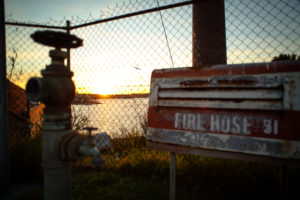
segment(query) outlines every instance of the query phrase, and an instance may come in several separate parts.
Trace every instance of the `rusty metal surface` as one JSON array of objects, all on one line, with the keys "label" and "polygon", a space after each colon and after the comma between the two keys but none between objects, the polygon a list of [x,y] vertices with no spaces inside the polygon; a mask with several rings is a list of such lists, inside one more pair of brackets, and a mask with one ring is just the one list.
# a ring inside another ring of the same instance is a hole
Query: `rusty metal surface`
[{"label": "rusty metal surface", "polygon": [[65,33],[49,31],[38,31],[31,35],[36,42],[46,45],[56,47],[56,50],[51,50],[49,54],[51,58],[51,64],[45,67],[47,69],[40,71],[43,77],[41,78],[34,77],[29,80],[26,86],[26,95],[29,100],[42,101],[46,106],[44,110],[44,119],[42,122],[42,162],[44,178],[44,199],[62,199],[71,199],[70,184],[69,163],[66,161],[74,160],[79,156],[78,151],[79,146],[82,142],[83,138],[78,134],[72,130],[71,123],[71,103],[75,95],[75,86],[72,80],[73,73],[64,65],[64,60],[67,56],[66,52],[60,50],[60,48],[74,48],[82,45],[82,40],[74,36],[69,35]]},{"label": "rusty metal surface", "polygon": [[298,128],[297,120],[300,116],[300,62],[295,62],[266,63],[220,66],[214,66],[210,68],[199,69],[191,68],[155,70],[152,74],[148,119],[148,128],[147,137],[148,141],[154,143],[180,145],[189,148],[202,148],[208,150],[228,151],[277,158],[300,159],[300,136],[297,132]]},{"label": "rusty metal surface", "polygon": [[226,36],[225,15],[225,4],[224,0],[215,0],[213,1],[194,1],[192,12],[193,12],[192,19],[192,65],[195,67],[206,65],[219,64],[226,64],[227,62]]},{"label": "rusty metal surface", "polygon": [[[43,78],[33,77],[27,82],[26,87],[26,93],[28,100],[33,101],[40,101],[46,104],[47,106],[52,105],[56,105],[60,106],[65,105],[70,105],[75,96],[75,85],[72,80],[73,72],[69,71],[67,67],[64,65],[64,61],[67,56],[67,53],[59,49],[50,50],[51,64],[46,66],[46,69],[41,71]],[[67,42],[72,43],[71,39],[67,37],[69,35],[63,34],[54,33],[47,31],[36,31],[33,35],[37,37],[36,39],[43,44],[44,40],[53,46],[56,46],[55,42],[60,41],[60,37],[62,40],[66,40],[65,44],[63,43],[60,45],[68,45]]]}]

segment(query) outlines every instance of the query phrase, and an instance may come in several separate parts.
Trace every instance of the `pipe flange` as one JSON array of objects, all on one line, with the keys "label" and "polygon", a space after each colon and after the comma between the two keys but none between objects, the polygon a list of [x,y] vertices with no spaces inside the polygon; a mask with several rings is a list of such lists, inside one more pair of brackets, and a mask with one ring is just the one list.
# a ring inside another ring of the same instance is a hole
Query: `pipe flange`
[{"label": "pipe flange", "polygon": [[79,134],[79,133],[75,131],[71,131],[69,132],[68,132],[63,135],[56,140],[54,148],[57,155],[61,160],[66,161],[74,161],[80,157],[80,155],[78,151],[79,146],[81,145],[85,138],[85,137]]}]

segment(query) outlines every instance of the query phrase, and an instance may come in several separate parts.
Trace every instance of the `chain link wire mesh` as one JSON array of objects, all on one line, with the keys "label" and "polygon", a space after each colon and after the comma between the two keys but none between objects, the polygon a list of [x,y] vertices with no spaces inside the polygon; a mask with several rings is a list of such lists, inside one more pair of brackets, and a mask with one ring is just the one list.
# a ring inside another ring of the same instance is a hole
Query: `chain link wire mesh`
[{"label": "chain link wire mesh", "polygon": [[[145,115],[148,101],[145,94],[149,93],[149,87],[151,71],[156,68],[168,68],[191,65],[191,17],[190,6],[189,6],[145,14],[119,20],[78,28],[70,32],[84,39],[84,43],[83,47],[71,53],[72,63],[72,70],[76,73],[74,78],[79,93],[89,93],[104,94],[103,99],[99,100],[100,104],[97,105],[79,106],[82,111],[88,113],[92,118],[91,123],[104,131],[115,133],[124,128],[131,130],[139,126],[139,119]],[[122,99],[107,99],[108,94],[113,97],[116,94],[123,95]],[[180,21],[172,21],[177,17]],[[165,28],[162,23],[169,24]],[[131,98],[124,99],[126,96]],[[127,7],[131,7],[130,3]]]},{"label": "chain link wire mesh", "polygon": [[[98,128],[98,132],[106,132],[113,138],[133,135],[138,138],[135,142],[123,140],[125,146],[137,147],[139,142],[144,144],[145,139],[139,136],[145,136],[147,107],[151,73],[153,69],[185,67],[192,66],[192,4],[177,7],[158,11],[154,11],[115,20],[113,18],[131,13],[182,2],[165,0],[161,1],[149,1],[135,0],[122,3],[101,12],[96,17],[90,16],[87,20],[76,17],[71,17],[71,33],[83,39],[85,46],[71,51],[71,70],[75,73],[73,78],[77,89],[77,94],[72,106],[73,124],[74,129],[81,129],[87,126],[93,126]],[[300,2],[296,0],[255,0],[251,1],[225,0],[225,17],[227,60],[228,64],[263,62],[268,62],[281,58],[299,60],[300,50]],[[8,90],[9,124],[10,130],[17,128],[22,136],[33,134],[39,128],[42,116],[43,105],[27,101],[25,97],[25,84],[31,76],[40,76],[40,72],[50,61],[48,54],[49,48],[35,43],[29,36],[37,30],[51,30],[51,28],[18,25],[11,19],[6,26],[6,43]],[[125,157],[116,153],[115,157],[107,159],[107,166],[112,165]],[[152,154],[143,155],[143,160],[157,159],[161,161],[166,155],[159,155],[161,159]],[[46,25],[63,27],[61,31],[65,31],[65,21],[55,21]],[[115,147],[115,152],[121,151],[121,145],[116,145],[118,140],[111,141]],[[23,127],[29,127],[26,134]],[[88,24],[99,19],[98,23]],[[104,19],[112,19],[103,22]],[[181,163],[181,167],[186,165]]]},{"label": "chain link wire mesh", "polygon": [[295,54],[299,55],[299,49],[300,39],[299,37],[300,29],[299,25],[300,21],[300,10],[299,1],[254,1],[241,3],[238,1],[225,1],[226,15],[227,56],[228,63],[240,63],[263,62],[269,62],[276,56],[283,54]]},{"label": "chain link wire mesh", "polygon": [[[192,66],[192,4],[179,7],[158,11],[73,29],[71,33],[81,37],[84,41],[84,46],[71,52],[71,67],[75,74],[74,78],[78,94],[102,94],[100,95],[77,95],[78,101],[89,105],[76,105],[73,110],[86,116],[88,124],[110,133],[119,133],[120,129],[133,129],[137,127],[139,119],[145,115],[147,107],[147,99],[145,94],[149,93],[149,87],[151,72],[154,69]],[[267,62],[281,54],[300,54],[299,1],[225,1],[225,11],[227,58],[227,64],[242,63]],[[7,48],[8,76],[9,80],[24,89],[27,80],[33,76],[40,76],[40,71],[49,62],[48,53],[49,48],[36,44],[28,36],[41,28],[7,25]],[[102,19],[167,5],[181,1],[129,1],[117,5],[113,8],[108,8],[99,14]],[[79,25],[96,20],[91,16],[88,20],[83,20],[78,17],[72,17],[71,26]],[[46,24],[63,26],[63,21],[56,21]],[[108,96],[116,98],[108,100]],[[18,102],[15,105],[24,103]],[[126,96],[131,98],[124,99]]]},{"label": "chain link wire mesh", "polygon": [[[84,39],[84,47],[72,53],[72,70],[76,73],[74,78],[79,92],[107,94],[140,94],[149,92],[150,74],[153,69],[192,66],[192,4],[175,8],[145,14],[80,28],[72,30],[73,33]],[[299,54],[300,41],[299,36],[299,2],[295,1],[241,1],[225,1],[225,12],[227,55],[227,64],[241,63],[270,62],[276,56],[283,54]],[[115,133],[122,127],[132,129],[138,126],[138,118],[146,112],[147,104],[147,98],[102,100],[98,106],[83,106],[80,112],[85,112],[92,116],[91,124],[98,127],[104,131]],[[159,6],[166,5],[167,0],[162,2],[152,1],[136,1],[122,4],[106,11],[109,17]],[[81,24],[74,19],[73,24]],[[87,111],[83,111],[87,107],[91,108]],[[109,101],[115,101],[110,105]]]},{"label": "chain link wire mesh", "polygon": [[41,28],[23,27],[7,25],[6,28],[6,44],[7,66],[8,100],[9,122],[9,127],[19,132],[27,130],[25,135],[30,135],[30,127],[34,131],[39,128],[42,110],[43,106],[32,102],[27,101],[25,93],[25,86],[29,78],[35,76],[41,77],[40,71],[45,68],[45,64],[50,62],[48,55],[49,48],[35,43],[31,40],[30,35]]}]

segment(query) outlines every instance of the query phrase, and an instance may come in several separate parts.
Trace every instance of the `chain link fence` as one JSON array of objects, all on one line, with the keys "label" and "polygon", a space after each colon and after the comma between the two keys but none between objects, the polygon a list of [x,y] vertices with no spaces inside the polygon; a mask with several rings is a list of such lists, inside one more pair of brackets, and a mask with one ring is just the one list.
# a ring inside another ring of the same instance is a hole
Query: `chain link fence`
[{"label": "chain link fence", "polygon": [[[149,93],[150,76],[153,69],[160,68],[167,68],[185,66],[191,66],[191,14],[190,10],[191,6],[185,6],[168,10],[158,11],[135,16],[79,28],[73,30],[70,32],[84,39],[84,46],[78,50],[72,51],[71,55],[72,61],[72,69],[75,73],[74,79],[77,85],[78,92],[104,94],[104,99],[99,100],[100,104],[96,106],[78,106],[78,111],[88,113],[93,116],[91,123],[102,130],[115,133],[124,128],[131,130],[137,128],[140,120],[145,116],[148,102],[146,93]],[[107,95],[114,97],[115,93],[124,98],[108,99]],[[129,3],[128,8],[133,5]]]},{"label": "chain link fence", "polygon": [[[192,66],[192,4],[185,5],[163,10],[155,11],[151,9],[181,2],[157,1],[139,1],[135,2],[129,1],[103,11],[99,14],[102,19],[97,21],[91,17],[86,22],[78,17],[73,17],[71,23],[71,32],[84,40],[84,46],[71,52],[71,69],[75,74],[74,79],[78,93],[76,101],[79,105],[75,105],[73,109],[75,113],[80,113],[87,118],[86,125],[96,126],[102,131],[106,131],[112,134],[117,133],[122,129],[133,129],[138,127],[139,119],[145,115],[147,108],[147,98],[145,94],[149,93],[149,87],[151,71],[158,68],[168,68]],[[240,63],[267,62],[282,54],[300,54],[299,1],[225,1],[226,44],[227,48],[227,64]],[[33,76],[40,76],[40,71],[49,61],[48,52],[49,48],[34,43],[29,36],[36,30],[46,30],[43,26],[39,27],[21,26],[21,24],[7,23],[7,46],[8,76],[9,80],[24,89],[27,80]],[[126,14],[137,12],[149,9],[149,12],[127,17]],[[55,22],[64,31],[63,21]],[[55,26],[52,21],[46,26]],[[100,95],[81,95],[83,94],[102,94]],[[116,16],[122,16],[115,21]],[[17,102],[14,104],[23,104],[23,102]]]},{"label": "chain link fence", "polygon": [[[77,17],[70,18],[71,23],[70,32],[84,40],[84,46],[71,51],[71,70],[75,73],[73,78],[77,89],[77,94],[72,106],[74,127],[80,129],[86,126],[96,126],[100,132],[105,131],[114,138],[119,138],[122,134],[127,136],[133,133],[140,136],[145,134],[147,107],[151,73],[153,69],[164,68],[172,68],[192,66],[192,1],[167,0],[159,1],[147,1],[137,0],[124,2],[106,10],[99,12],[99,16],[91,16],[84,20]],[[300,2],[296,0],[249,0],[225,0],[225,17],[227,60],[227,64],[266,62],[278,59],[299,59],[300,51]],[[48,54],[49,48],[35,43],[29,36],[37,30],[56,30],[67,31],[66,20],[54,22],[44,25],[19,23],[9,19],[6,23],[6,41],[7,65],[9,122],[10,134],[12,129],[20,128],[21,137],[33,135],[39,130],[43,105],[26,101],[24,87],[29,78],[33,76],[40,76],[40,72],[50,61]],[[24,127],[30,127],[24,135]]]}]

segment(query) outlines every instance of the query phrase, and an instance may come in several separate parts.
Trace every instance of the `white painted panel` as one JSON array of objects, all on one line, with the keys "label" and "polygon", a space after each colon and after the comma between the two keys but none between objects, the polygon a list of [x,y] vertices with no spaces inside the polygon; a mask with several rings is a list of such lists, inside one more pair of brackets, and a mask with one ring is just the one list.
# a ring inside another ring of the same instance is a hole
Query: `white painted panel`
[{"label": "white painted panel", "polygon": [[155,82],[159,84],[161,89],[168,88],[200,88],[204,87],[215,88],[223,88],[227,87],[232,88],[274,88],[278,87],[282,85],[282,81],[279,75],[269,74],[271,75],[264,75],[242,76],[238,76],[204,77],[193,77],[171,78],[154,78]]},{"label": "white painted panel", "polygon": [[284,95],[283,102],[284,110],[293,110],[300,111],[300,76],[298,73],[298,76],[294,75],[296,76],[285,77],[283,83],[284,81],[283,87],[284,85]]},{"label": "white painted panel", "polygon": [[205,100],[159,100],[158,105],[158,106],[175,107],[181,107],[202,108],[209,108],[240,109],[248,109],[269,110],[280,110],[282,109],[282,105],[281,101],[243,101],[241,102],[229,101],[209,100],[211,101]]},{"label": "white painted panel", "polygon": [[158,104],[158,93],[159,89],[158,84],[151,84],[151,89],[150,87],[151,91],[150,96],[149,95],[150,100],[149,102],[149,106],[155,106],[155,108]]},{"label": "white painted panel", "polygon": [[187,131],[164,129],[148,128],[147,133],[147,140],[154,142],[164,143],[171,144],[182,145],[207,149],[216,150],[237,152],[241,152],[251,154],[267,156],[285,158],[300,159],[300,141],[289,141],[277,139],[262,138],[254,137],[249,137],[237,135],[218,134],[212,133],[195,132]]},{"label": "white painted panel", "polygon": [[229,89],[231,90],[197,90],[193,91],[183,90],[172,90],[160,91],[159,93],[159,97],[164,98],[193,98],[191,99],[198,98],[202,98],[223,99],[281,99],[283,95],[281,91],[279,90],[262,90],[264,89],[258,90],[235,90]]}]

